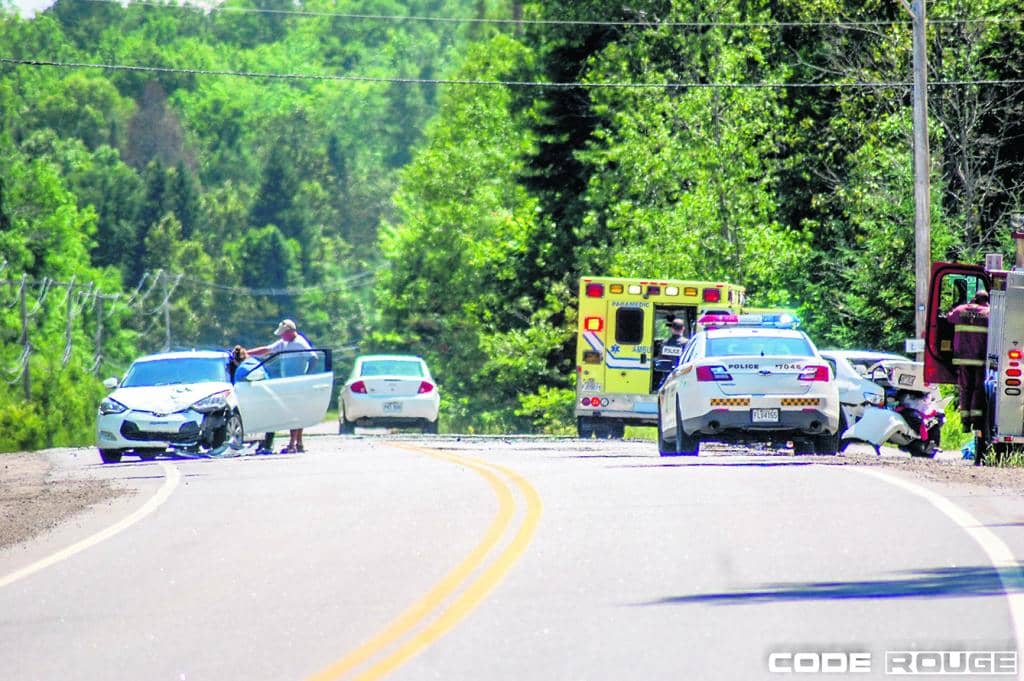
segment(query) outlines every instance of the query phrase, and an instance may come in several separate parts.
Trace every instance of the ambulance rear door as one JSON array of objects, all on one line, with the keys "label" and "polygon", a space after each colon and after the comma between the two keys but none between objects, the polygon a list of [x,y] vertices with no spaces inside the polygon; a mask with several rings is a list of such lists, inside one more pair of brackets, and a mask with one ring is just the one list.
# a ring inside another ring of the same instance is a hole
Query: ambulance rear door
[{"label": "ambulance rear door", "polygon": [[606,393],[650,395],[654,317],[653,304],[649,301],[611,301],[609,306],[607,344],[605,351]]}]

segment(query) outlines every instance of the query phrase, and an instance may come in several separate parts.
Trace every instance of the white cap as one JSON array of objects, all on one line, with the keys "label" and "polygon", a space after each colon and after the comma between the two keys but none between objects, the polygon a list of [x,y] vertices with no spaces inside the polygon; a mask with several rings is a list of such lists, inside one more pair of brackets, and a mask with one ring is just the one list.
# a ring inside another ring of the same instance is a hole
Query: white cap
[{"label": "white cap", "polygon": [[274,333],[274,335],[279,336],[283,335],[287,330],[296,331],[297,327],[294,321],[290,319],[285,319],[281,321]]}]

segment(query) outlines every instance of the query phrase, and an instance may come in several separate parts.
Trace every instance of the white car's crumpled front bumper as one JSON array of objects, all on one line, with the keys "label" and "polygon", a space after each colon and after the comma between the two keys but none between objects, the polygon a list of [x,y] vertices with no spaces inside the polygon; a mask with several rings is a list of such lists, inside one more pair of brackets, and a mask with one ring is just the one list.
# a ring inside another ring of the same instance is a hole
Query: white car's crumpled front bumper
[{"label": "white car's crumpled front bumper", "polygon": [[174,446],[185,446],[197,444],[204,415],[190,408],[180,412],[159,416],[150,412],[131,410],[114,414],[99,415],[97,421],[97,446],[102,449],[156,448]]}]

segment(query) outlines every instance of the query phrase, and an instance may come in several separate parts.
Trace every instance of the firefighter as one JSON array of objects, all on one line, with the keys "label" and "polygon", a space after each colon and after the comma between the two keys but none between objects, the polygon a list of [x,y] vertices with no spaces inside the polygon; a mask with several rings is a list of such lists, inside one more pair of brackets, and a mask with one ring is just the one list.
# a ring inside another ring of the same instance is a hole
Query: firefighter
[{"label": "firefighter", "polygon": [[953,354],[953,363],[957,369],[957,381],[959,392],[960,411],[964,432],[984,428],[983,418],[985,402],[984,382],[989,312],[989,294],[983,290],[977,292],[972,301],[957,306],[948,313],[947,319],[954,327]]}]

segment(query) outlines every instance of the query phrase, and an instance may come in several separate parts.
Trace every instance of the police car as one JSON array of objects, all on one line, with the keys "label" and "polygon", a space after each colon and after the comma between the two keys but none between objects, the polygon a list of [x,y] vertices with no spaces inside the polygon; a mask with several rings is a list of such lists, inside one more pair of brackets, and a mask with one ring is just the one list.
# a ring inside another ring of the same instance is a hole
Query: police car
[{"label": "police car", "polygon": [[834,373],[805,333],[794,328],[795,320],[782,315],[731,315],[720,324],[711,319],[701,319],[701,331],[693,336],[678,364],[663,384],[658,395],[658,442],[661,455],[697,454],[702,440],[793,442],[797,453],[836,454],[839,442],[840,401]]}]

